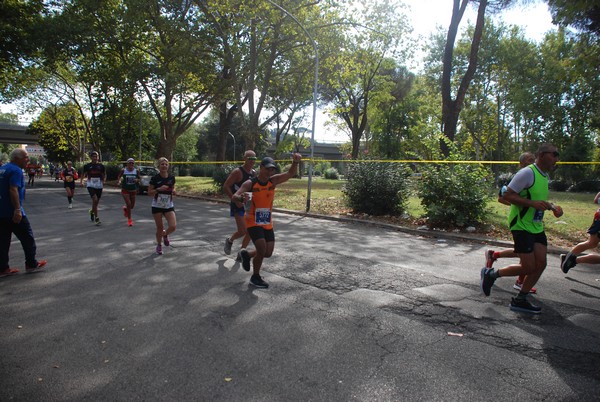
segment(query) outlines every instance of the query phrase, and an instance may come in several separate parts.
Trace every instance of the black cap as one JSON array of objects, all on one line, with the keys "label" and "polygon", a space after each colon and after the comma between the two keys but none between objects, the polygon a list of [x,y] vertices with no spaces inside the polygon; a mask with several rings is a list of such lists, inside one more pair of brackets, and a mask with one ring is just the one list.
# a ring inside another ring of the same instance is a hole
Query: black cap
[{"label": "black cap", "polygon": [[263,166],[267,168],[273,168],[278,169],[278,167],[274,160],[270,157],[266,157],[264,158],[263,158],[260,164],[260,166]]}]

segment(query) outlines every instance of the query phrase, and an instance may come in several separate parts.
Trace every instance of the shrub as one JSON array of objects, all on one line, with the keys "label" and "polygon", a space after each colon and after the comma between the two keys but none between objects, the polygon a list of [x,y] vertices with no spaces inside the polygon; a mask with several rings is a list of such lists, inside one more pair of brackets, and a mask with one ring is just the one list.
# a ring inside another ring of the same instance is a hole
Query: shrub
[{"label": "shrub", "polygon": [[408,187],[411,171],[406,165],[391,163],[362,161],[349,164],[346,176],[347,182],[342,190],[347,205],[355,212],[366,213],[372,215],[398,215],[404,212],[409,195]]},{"label": "shrub", "polygon": [[219,165],[214,168],[212,176],[214,183],[215,187],[220,190],[227,179],[229,175],[234,169],[238,167],[238,165]]},{"label": "shrub", "polygon": [[487,170],[480,166],[465,164],[441,165],[431,166],[424,169],[423,176],[419,186],[419,194],[422,204],[426,211],[430,226],[442,227],[462,227],[477,224],[483,221],[487,211],[487,202],[489,198],[489,185],[486,179],[489,174]]},{"label": "shrub", "polygon": [[339,178],[339,173],[337,169],[332,167],[325,171],[324,177],[325,179],[338,180]]},{"label": "shrub", "polygon": [[211,164],[196,164],[191,167],[190,171],[190,175],[194,177],[214,177],[214,172],[218,168]]},{"label": "shrub", "polygon": [[109,164],[105,164],[106,174],[106,180],[116,180],[118,177],[118,175],[123,167],[123,165],[121,164],[107,163]]}]

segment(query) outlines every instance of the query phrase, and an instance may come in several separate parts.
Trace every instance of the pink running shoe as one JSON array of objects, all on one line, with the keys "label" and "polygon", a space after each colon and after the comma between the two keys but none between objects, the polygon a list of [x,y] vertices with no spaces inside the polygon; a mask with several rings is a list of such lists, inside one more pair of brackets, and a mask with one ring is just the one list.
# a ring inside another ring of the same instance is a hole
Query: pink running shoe
[{"label": "pink running shoe", "polygon": [[161,255],[163,254],[162,250],[162,246],[161,245],[157,245],[156,248],[156,253],[157,255]]}]

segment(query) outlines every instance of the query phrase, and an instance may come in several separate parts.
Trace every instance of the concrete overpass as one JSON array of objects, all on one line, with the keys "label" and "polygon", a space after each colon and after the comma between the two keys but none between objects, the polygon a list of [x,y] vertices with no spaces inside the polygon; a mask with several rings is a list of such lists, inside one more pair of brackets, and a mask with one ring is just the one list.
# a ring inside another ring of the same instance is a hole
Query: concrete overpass
[{"label": "concrete overpass", "polygon": [[26,134],[27,126],[5,123],[0,123],[0,143],[19,144],[24,144],[33,145],[38,144],[38,140],[39,140],[37,135]]}]

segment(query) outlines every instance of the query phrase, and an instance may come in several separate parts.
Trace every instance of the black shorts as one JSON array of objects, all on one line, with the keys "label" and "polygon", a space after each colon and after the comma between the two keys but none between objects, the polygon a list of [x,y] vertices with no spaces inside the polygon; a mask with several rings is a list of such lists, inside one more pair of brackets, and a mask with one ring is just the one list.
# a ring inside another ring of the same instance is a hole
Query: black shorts
[{"label": "black shorts", "polygon": [[174,207],[166,209],[162,208],[152,207],[152,214],[158,214],[162,213],[162,214],[175,211]]},{"label": "black shorts", "polygon": [[239,216],[243,217],[245,214],[245,209],[243,205],[241,206],[243,207],[238,207],[234,202],[230,202],[230,217]]},{"label": "black shorts", "polygon": [[92,198],[96,195],[98,199],[100,199],[102,194],[103,189],[101,187],[100,189],[91,187],[87,187],[88,192]]},{"label": "black shorts", "polygon": [[274,229],[265,229],[260,226],[255,226],[253,227],[247,228],[247,232],[253,242],[264,238],[266,242],[275,242]]},{"label": "black shorts", "polygon": [[70,188],[74,190],[75,188],[75,183],[73,182],[64,182],[64,188]]},{"label": "black shorts", "polygon": [[547,247],[547,238],[544,232],[533,234],[526,231],[511,231],[514,243],[514,252],[518,254],[533,253],[535,243],[539,243],[546,247]]},{"label": "black shorts", "polygon": [[599,236],[600,238],[600,210],[598,210],[595,214],[593,223],[587,231],[587,233],[591,235],[595,234]]}]

